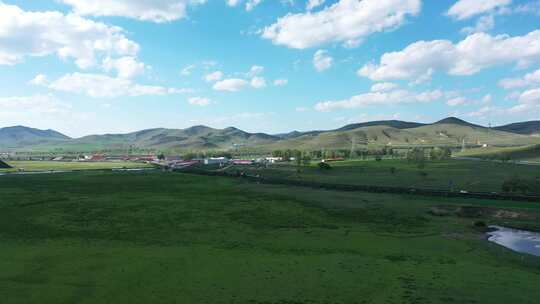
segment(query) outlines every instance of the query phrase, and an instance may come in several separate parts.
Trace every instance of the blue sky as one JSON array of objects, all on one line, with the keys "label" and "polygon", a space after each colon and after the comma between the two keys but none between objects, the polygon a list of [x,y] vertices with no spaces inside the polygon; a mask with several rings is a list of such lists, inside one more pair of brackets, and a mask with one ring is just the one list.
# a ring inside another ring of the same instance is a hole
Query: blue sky
[{"label": "blue sky", "polygon": [[52,128],[72,136],[100,133],[118,133],[157,127],[180,128],[201,124],[219,128],[233,126],[252,132],[280,133],[295,130],[329,129],[355,122],[385,119],[431,122],[452,115],[477,123],[494,125],[540,118],[540,0],[436,0],[325,0],[154,0],[57,0],[25,1],[3,0],[0,4],[0,81],[4,84],[0,93],[0,126],[23,125],[46,129]]}]

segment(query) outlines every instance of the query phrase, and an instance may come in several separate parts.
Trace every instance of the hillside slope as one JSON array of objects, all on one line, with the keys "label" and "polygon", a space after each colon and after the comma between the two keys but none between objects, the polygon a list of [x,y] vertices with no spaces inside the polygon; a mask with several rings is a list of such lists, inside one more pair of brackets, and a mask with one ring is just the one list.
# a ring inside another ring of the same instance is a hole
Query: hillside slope
[{"label": "hillside slope", "polygon": [[271,145],[271,149],[284,149],[292,147],[297,147],[301,149],[350,149],[353,144],[359,147],[364,146],[380,146],[439,145],[460,146],[464,140],[467,145],[505,145],[509,146],[522,145],[530,145],[540,142],[540,139],[530,136],[489,129],[485,127],[469,123],[456,118],[451,117],[432,124],[418,124],[419,126],[411,128],[399,128],[381,124],[368,124],[368,126],[359,123],[357,129],[350,129],[354,124],[334,131],[315,133],[309,133],[292,138],[288,138]]},{"label": "hillside slope", "polygon": [[540,135],[540,121],[527,121],[529,122],[525,122],[515,123],[507,125],[496,127],[494,129],[502,131],[520,134],[526,135],[530,135],[535,134]]},{"label": "hillside slope", "polygon": [[69,141],[70,137],[53,130],[42,130],[20,126],[16,126],[12,127],[0,128],[0,148],[4,148],[4,149],[24,147],[36,145],[56,143]]},{"label": "hillside slope", "polygon": [[95,135],[79,138],[63,144],[64,149],[73,150],[126,150],[130,148],[150,149],[198,150],[227,149],[231,149],[238,146],[245,146],[264,145],[279,140],[279,138],[265,134],[259,133],[249,133],[235,128],[219,129],[215,129],[204,126],[195,126],[185,129],[151,129],[125,134],[117,134]]},{"label": "hillside slope", "polygon": [[425,124],[392,120],[352,124],[338,129],[325,131],[294,132],[278,135],[270,135],[262,133],[249,133],[236,128],[216,129],[205,126],[196,126],[184,129],[150,129],[124,134],[116,134],[94,135],[73,139],[52,130],[43,131],[24,127],[16,127],[0,129],[0,149],[13,149],[37,151],[58,151],[81,152],[145,150],[178,151],[217,150],[246,149],[252,151],[267,152],[280,149],[318,150],[323,149],[350,149],[353,145],[357,148],[375,148],[383,146],[459,146],[464,142],[469,145],[508,146],[524,146],[540,144],[540,136],[535,134],[531,135],[518,133],[534,129],[534,123],[523,123],[517,133],[483,127],[452,117],[430,124]]},{"label": "hillside slope", "polygon": [[297,138],[303,136],[316,136],[325,133],[332,133],[344,131],[349,131],[361,128],[368,127],[388,127],[398,129],[405,129],[419,127],[425,125],[421,123],[393,120],[383,120],[379,121],[374,121],[358,123],[350,124],[340,128],[332,130],[327,130],[309,131],[303,132],[295,131],[288,133],[275,135],[283,139],[290,139]]}]

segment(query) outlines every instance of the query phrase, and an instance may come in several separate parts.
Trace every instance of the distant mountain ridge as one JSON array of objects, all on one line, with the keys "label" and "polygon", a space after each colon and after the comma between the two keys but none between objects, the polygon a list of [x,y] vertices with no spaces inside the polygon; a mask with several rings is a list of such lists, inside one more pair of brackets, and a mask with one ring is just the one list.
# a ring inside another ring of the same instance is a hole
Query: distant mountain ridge
[{"label": "distant mountain ridge", "polygon": [[297,137],[307,135],[312,135],[310,136],[318,135],[322,133],[341,131],[347,131],[365,127],[374,126],[386,126],[395,128],[400,129],[404,129],[418,127],[425,125],[426,124],[421,123],[401,121],[397,120],[383,120],[379,121],[374,121],[358,123],[350,124],[340,128],[332,130],[309,131],[303,132],[295,131],[288,133],[276,135],[277,136],[286,139],[296,138]]},{"label": "distant mountain ridge", "polygon": [[71,139],[71,138],[63,134],[53,130],[42,130],[21,126],[16,126],[12,127],[0,128],[0,147],[6,147],[15,148],[30,145],[42,144],[56,142],[67,141]]},{"label": "distant mountain ridge", "polygon": [[184,129],[169,129],[161,128],[149,129],[123,134],[90,135],[79,138],[72,138],[53,130],[41,130],[20,126],[4,128],[0,129],[0,150],[12,149],[86,151],[127,150],[133,147],[143,149],[166,150],[224,150],[244,148],[262,149],[268,151],[276,149],[348,149],[353,145],[455,145],[464,140],[470,143],[485,143],[495,145],[521,145],[539,143],[540,121],[523,122],[492,128],[476,125],[454,117],[449,117],[431,124],[393,120],[374,121],[351,124],[334,130],[325,130],[301,132],[297,131],[275,135],[260,133],[250,133],[233,127],[218,129],[200,125]]},{"label": "distant mountain ridge", "polygon": [[514,133],[527,135],[536,134],[540,134],[540,121],[527,121],[529,122],[524,122],[514,123],[502,126],[496,127],[493,129]]}]

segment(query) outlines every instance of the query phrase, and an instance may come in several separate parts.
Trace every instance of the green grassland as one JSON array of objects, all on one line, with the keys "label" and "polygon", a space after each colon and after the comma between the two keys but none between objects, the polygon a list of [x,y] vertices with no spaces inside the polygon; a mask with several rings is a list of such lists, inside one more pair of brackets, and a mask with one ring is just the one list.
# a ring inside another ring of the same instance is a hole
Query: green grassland
[{"label": "green grassland", "polygon": [[[539,226],[540,204],[517,202],[452,199],[397,195],[337,192],[281,186],[259,185],[226,178],[155,172],[79,172],[52,175],[0,176],[0,298],[3,303],[334,303],[537,303],[540,296],[540,258],[515,253],[485,241],[481,233],[472,228],[472,221],[483,220],[490,224],[499,224]],[[456,211],[445,216],[433,216],[430,212],[434,207]]]},{"label": "green grassland", "polygon": [[152,166],[146,163],[134,162],[68,162],[54,161],[10,161],[9,165],[16,169],[9,169],[7,170],[12,171],[20,169],[26,171],[45,171],[82,170],[90,170],[113,169],[118,169],[151,168]]},{"label": "green grassland", "polygon": [[299,167],[293,164],[280,164],[271,166],[267,168],[243,167],[236,166],[229,169],[229,172],[243,171],[267,177],[276,177],[328,183],[345,184],[427,188],[441,189],[446,190],[453,186],[453,190],[477,191],[486,192],[500,192],[504,181],[515,176],[530,179],[540,179],[540,167],[536,166],[518,165],[510,163],[485,162],[461,160],[427,161],[424,167],[420,168],[417,163],[403,160],[386,159],[379,162],[375,161],[349,161],[330,163],[332,170],[320,170],[315,164]]},{"label": "green grassland", "polygon": [[532,146],[516,147],[497,147],[481,148],[473,149],[460,153],[456,156],[469,157],[474,157],[484,159],[506,160],[529,161],[536,162],[540,162],[540,145],[530,145]]}]

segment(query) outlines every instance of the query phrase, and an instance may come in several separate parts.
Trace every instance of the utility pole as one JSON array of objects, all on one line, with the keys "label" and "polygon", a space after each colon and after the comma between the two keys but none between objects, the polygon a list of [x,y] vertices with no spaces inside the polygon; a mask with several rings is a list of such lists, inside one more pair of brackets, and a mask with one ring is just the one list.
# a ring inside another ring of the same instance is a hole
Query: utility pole
[{"label": "utility pole", "polygon": [[465,137],[462,139],[462,150],[460,151],[464,152],[466,150]]},{"label": "utility pole", "polygon": [[355,144],[356,138],[354,135],[351,142],[351,146],[350,157],[352,159],[354,154],[355,148]]}]

